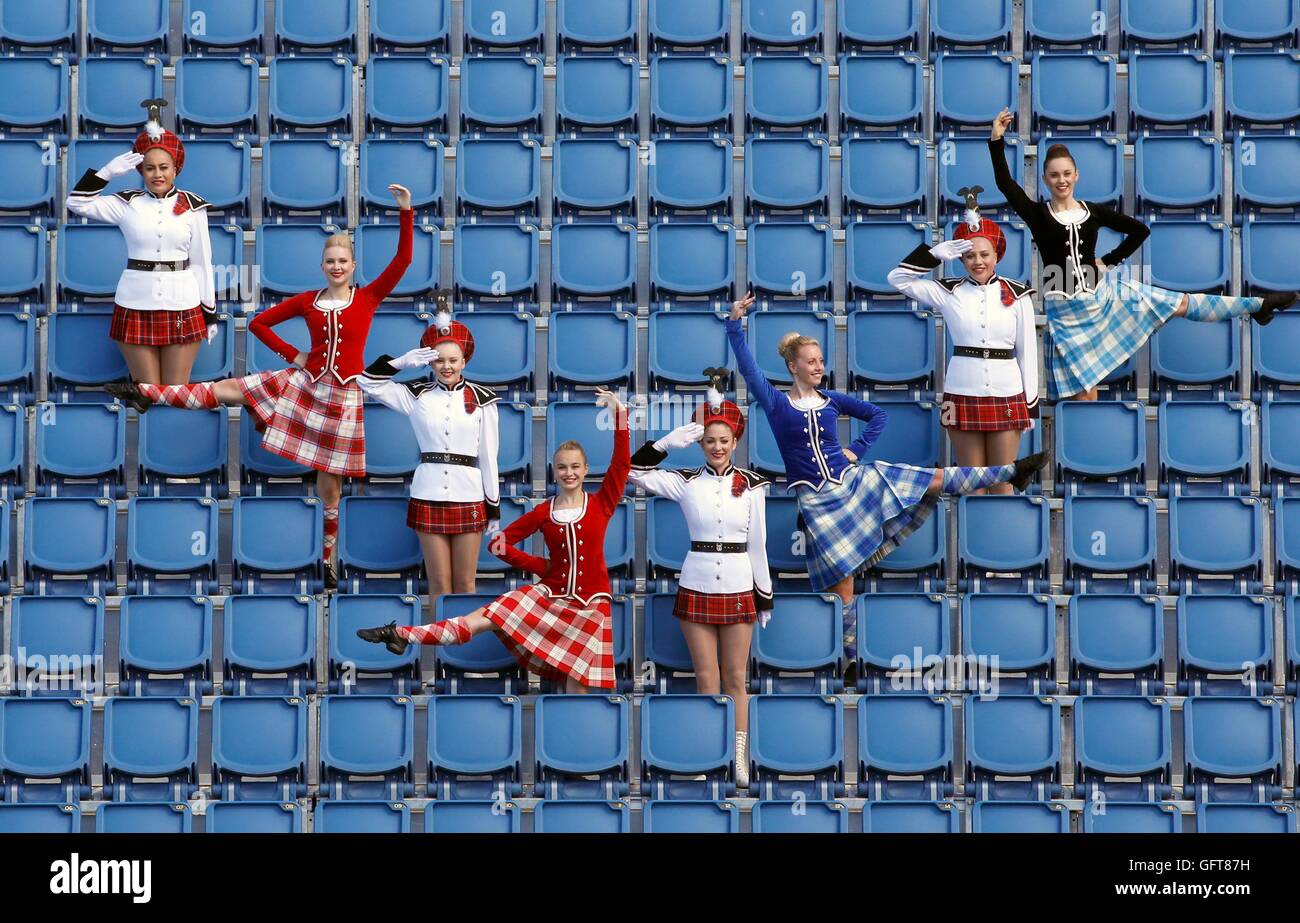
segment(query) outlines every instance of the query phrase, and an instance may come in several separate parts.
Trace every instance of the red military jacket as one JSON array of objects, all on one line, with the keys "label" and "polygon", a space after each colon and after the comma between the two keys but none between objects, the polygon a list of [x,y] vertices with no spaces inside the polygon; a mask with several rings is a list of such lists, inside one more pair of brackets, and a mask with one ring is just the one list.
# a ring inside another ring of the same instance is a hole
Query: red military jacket
[{"label": "red military jacket", "polygon": [[[598,597],[612,597],[604,550],[606,530],[624,492],[630,469],[630,448],[626,414],[620,414],[621,419],[615,432],[614,449],[607,472],[597,492],[584,494],[582,515],[570,522],[559,522],[551,514],[552,500],[548,499],[507,526],[503,532],[504,542],[491,544],[495,554],[511,565],[542,577],[540,584],[553,596],[572,597],[585,606]],[[543,534],[549,560],[532,555],[515,546],[539,530]]]},{"label": "red military jacket", "polygon": [[305,368],[314,382],[331,373],[339,383],[347,384],[365,370],[363,354],[374,313],[391,292],[412,261],[414,212],[410,209],[401,210],[401,228],[397,253],[381,275],[365,287],[352,289],[351,299],[345,306],[334,309],[319,307],[317,303],[324,290],[300,293],[257,314],[247,328],[267,346],[292,365],[300,349],[278,337],[271,328],[295,316],[304,317],[311,339],[311,344]]}]

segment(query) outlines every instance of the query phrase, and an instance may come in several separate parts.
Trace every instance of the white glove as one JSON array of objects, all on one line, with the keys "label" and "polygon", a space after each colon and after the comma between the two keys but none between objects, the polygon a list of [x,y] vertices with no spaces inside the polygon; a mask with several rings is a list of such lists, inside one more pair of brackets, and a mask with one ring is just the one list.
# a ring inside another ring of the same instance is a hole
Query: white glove
[{"label": "white glove", "polygon": [[136,170],[137,166],[143,162],[144,156],[134,151],[129,151],[113,158],[108,164],[96,171],[96,175],[106,181],[110,181],[118,177],[126,175]]},{"label": "white glove", "polygon": [[403,370],[417,368],[422,366],[431,365],[439,356],[437,349],[426,347],[417,347],[390,361],[390,365],[397,370]]},{"label": "white glove", "polygon": [[219,330],[218,324],[209,324],[206,329],[206,340],[209,344],[213,341]]},{"label": "white glove", "polygon": [[928,251],[934,258],[942,261],[946,261],[958,259],[972,248],[973,244],[970,240],[947,240],[939,243]]},{"label": "white glove", "polygon": [[654,443],[655,449],[662,452],[685,448],[700,441],[704,433],[704,427],[696,422],[691,422],[678,427]]},{"label": "white glove", "polygon": [[772,617],[772,610],[764,610],[759,612],[759,618],[760,628],[766,628]]}]

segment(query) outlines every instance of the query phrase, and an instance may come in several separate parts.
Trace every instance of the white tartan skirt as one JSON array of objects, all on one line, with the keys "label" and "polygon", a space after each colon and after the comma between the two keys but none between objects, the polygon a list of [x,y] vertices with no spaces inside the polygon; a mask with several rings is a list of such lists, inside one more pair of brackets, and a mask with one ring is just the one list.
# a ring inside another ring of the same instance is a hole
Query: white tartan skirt
[{"label": "white tartan skirt", "polygon": [[304,369],[289,368],[277,371],[252,374],[238,379],[248,406],[263,433],[262,447],[270,452],[318,471],[344,476],[364,477],[366,473],[362,392],[355,382],[341,384],[324,376],[314,383]]},{"label": "white tartan skirt", "polygon": [[820,592],[827,590],[840,580],[886,557],[926,520],[937,505],[938,496],[926,494],[934,475],[934,469],[880,462],[846,468],[839,484],[826,483],[820,491],[805,486],[798,489],[797,502],[805,523],[808,570],[813,590]]},{"label": "white tartan skirt", "polygon": [[523,668],[546,679],[559,680],[569,677],[588,687],[611,689],[615,686],[610,600],[605,597],[594,598],[586,605],[571,597],[550,596],[544,587],[536,584],[513,590],[485,606],[484,614],[494,625],[503,643]]}]

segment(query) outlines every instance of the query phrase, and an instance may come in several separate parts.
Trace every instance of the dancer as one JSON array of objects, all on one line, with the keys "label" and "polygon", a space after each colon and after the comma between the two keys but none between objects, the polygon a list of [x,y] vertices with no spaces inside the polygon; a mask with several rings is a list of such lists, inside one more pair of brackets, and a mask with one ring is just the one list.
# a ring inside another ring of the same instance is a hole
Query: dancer
[{"label": "dancer", "polygon": [[[450,317],[450,292],[438,292],[439,309],[434,323],[421,336],[420,346],[396,358],[381,356],[356,380],[364,393],[408,417],[420,448],[420,463],[413,477],[406,524],[418,533],[428,575],[430,603],[446,593],[475,593],[478,555],[484,530],[494,531],[501,514],[497,460],[498,440],[498,397],[491,389],[466,380],[462,372],[474,354],[474,337],[468,328]],[[433,366],[436,380],[398,383],[392,379],[399,370]]]},{"label": "dancer", "polygon": [[[611,590],[603,552],[605,532],[625,489],[629,471],[629,436],[626,410],[612,391],[597,389],[598,405],[607,410],[607,419],[615,431],[613,455],[599,490],[591,495],[582,489],[588,466],[586,452],[578,442],[568,441],[557,447],[552,462],[559,492],[510,524],[491,544],[493,553],[515,567],[537,574],[542,581],[511,591],[467,615],[420,626],[388,625],[357,630],[360,639],[385,644],[392,653],[403,654],[409,643],[440,645],[463,644],[484,631],[495,631],[523,668],[544,678],[565,682],[565,692],[584,693],[596,689],[612,689],[615,684],[610,606]],[[530,555],[518,545],[539,530],[546,543],[550,560]]]},{"label": "dancer", "polygon": [[[733,465],[732,457],[746,424],[739,406],[723,399],[720,380],[712,380],[707,402],[696,411],[693,420],[656,441],[647,443],[632,456],[631,480],[650,492],[679,502],[692,540],[679,577],[673,616],[678,617],[691,656],[699,695],[725,693],[735,701],[735,759],[737,787],[747,789],[748,669],[754,621],[771,617],[773,594],[766,553],[765,500],[769,480],[756,473]],[[670,451],[697,443],[702,445],[707,463],[702,467],[682,470],[656,470]]]},{"label": "dancer", "polygon": [[[782,393],[763,375],[747,345],[742,320],[754,301],[752,293],[734,304],[725,322],[727,337],[752,396],[764,409],[790,479],[788,489],[795,491],[807,539],[808,571],[813,591],[837,593],[844,603],[845,649],[851,667],[857,655],[853,576],[860,569],[886,557],[926,520],[937,504],[940,492],[965,493],[1007,481],[1022,491],[1047,459],[1043,452],[1000,466],[926,468],[883,462],[856,464],[882,432],[887,418],[883,409],[850,395],[819,388],[825,370],[822,349],[814,338],[788,332],[777,347],[795,381],[788,393]],[[861,435],[847,448],[840,446],[836,424],[841,415],[856,417],[868,423]]]},{"label": "dancer", "polygon": [[[997,276],[997,265],[1006,250],[1006,239],[999,225],[978,215],[977,193],[969,191],[966,218],[956,229],[955,239],[930,247],[921,244],[887,275],[890,284],[911,299],[942,313],[955,350],[946,370],[942,403],[942,422],[948,430],[958,464],[963,466],[1002,465],[1014,462],[1023,430],[1032,428],[1038,415],[1038,347],[1031,287]],[[968,274],[966,278],[932,280],[924,277],[947,260],[961,258]],[[991,493],[1011,494],[1009,482],[989,487]]]},{"label": "dancer", "polygon": [[[87,170],[65,200],[70,213],[117,225],[125,238],[129,259],[116,287],[110,337],[118,343],[133,381],[179,385],[187,384],[200,345],[215,317],[215,293],[207,211],[210,204],[197,194],[177,188],[175,180],[184,167],[185,149],[180,137],[161,126],[162,99],[144,102],[149,120],[129,151],[119,155],[98,170]],[[109,196],[100,195],[110,181],[136,170],[144,179],[146,189],[121,190]]]},{"label": "dancer", "polygon": [[[411,263],[414,221],[410,191],[396,183],[388,187],[402,211],[398,251],[387,267],[370,285],[357,289],[351,284],[356,266],[350,237],[339,233],[325,240],[322,267],[327,284],[323,290],[303,292],[257,314],[248,326],[251,333],[291,364],[290,368],[213,382],[162,386],[137,382],[109,385],[107,391],[144,413],[156,402],[186,409],[203,410],[225,405],[247,407],[263,435],[263,449],[316,470],[316,491],[324,506],[324,573],[327,590],[337,586],[332,557],[338,534],[338,511],[343,477],[364,477],[366,472],[362,392],[356,381],[363,371],[363,351],[375,310],[393,289]],[[272,327],[293,317],[304,317],[311,339],[310,352],[301,352],[274,333]]]},{"label": "dancer", "polygon": [[[1270,293],[1261,298],[1174,292],[1108,275],[1108,271],[1137,251],[1150,232],[1142,222],[1097,204],[1075,199],[1074,191],[1080,174],[1066,144],[1051,144],[1043,160],[1043,183],[1052,193],[1049,201],[1034,203],[1012,176],[1006,164],[1003,137],[1014,116],[1005,108],[993,122],[989,148],[997,186],[1030,230],[1042,260],[1044,304],[1053,344],[1048,354],[1048,397],[1052,400],[1070,398],[1096,400],[1098,384],[1128,360],[1158,328],[1174,316],[1209,323],[1248,313],[1262,327],[1270,322],[1275,312],[1296,303],[1296,292]],[[1127,235],[1114,250],[1098,258],[1095,252],[1099,227],[1111,228]]]}]

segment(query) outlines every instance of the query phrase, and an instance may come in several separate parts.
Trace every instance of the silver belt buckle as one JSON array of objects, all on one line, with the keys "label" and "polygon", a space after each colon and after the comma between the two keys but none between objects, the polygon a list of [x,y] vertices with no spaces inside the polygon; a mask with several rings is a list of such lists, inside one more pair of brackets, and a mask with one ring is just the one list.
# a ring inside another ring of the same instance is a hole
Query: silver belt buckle
[{"label": "silver belt buckle", "polygon": [[983,358],[987,360],[990,358],[990,350],[986,348],[983,351]]}]

